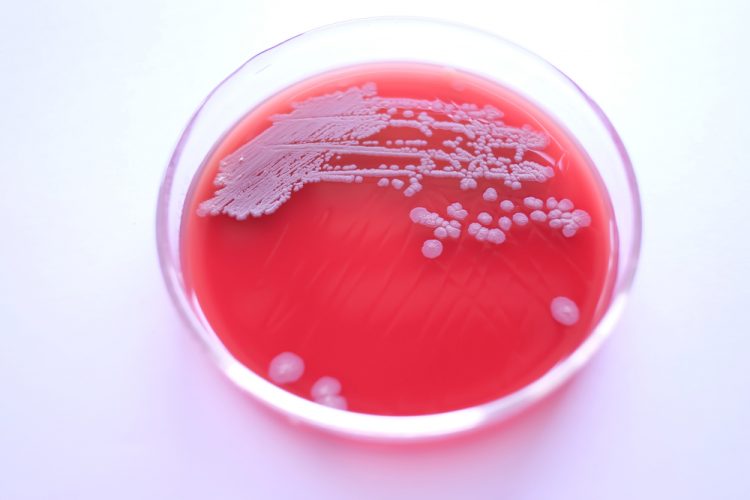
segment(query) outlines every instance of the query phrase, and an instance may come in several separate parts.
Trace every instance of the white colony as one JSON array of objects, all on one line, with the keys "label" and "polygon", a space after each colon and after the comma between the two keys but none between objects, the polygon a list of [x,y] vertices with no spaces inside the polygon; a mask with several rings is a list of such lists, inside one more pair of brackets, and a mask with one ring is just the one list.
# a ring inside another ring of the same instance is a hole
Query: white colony
[{"label": "white colony", "polygon": [[422,253],[426,258],[430,259],[434,259],[438,257],[442,254],[443,248],[442,244],[439,240],[433,239],[429,239],[424,242],[422,246]]},{"label": "white colony", "polygon": [[514,208],[514,205],[512,201],[508,200],[504,200],[500,203],[500,207],[503,211],[507,212],[511,212]]},{"label": "white colony", "polygon": [[[498,245],[504,242],[506,238],[505,234],[501,229],[495,228],[489,228],[479,222],[473,222],[468,226],[467,231],[469,235],[474,237],[478,241],[482,242],[486,241]],[[492,217],[487,223],[491,223]]]},{"label": "white colony", "polygon": [[574,301],[564,296],[559,296],[554,298],[553,298],[550,304],[550,310],[553,317],[560,324],[567,326],[571,326],[578,322],[580,314],[578,307]]},{"label": "white colony", "polygon": [[549,228],[560,229],[563,236],[567,238],[573,237],[580,228],[588,227],[591,223],[591,217],[586,211],[579,209],[574,209],[574,204],[568,199],[563,199],[558,202],[552,198],[547,199],[547,207],[554,206],[547,214]]},{"label": "white colony", "polygon": [[[409,185],[404,191],[404,196],[410,197],[422,190],[422,186],[418,178],[414,177],[409,177]],[[407,165],[408,167],[412,165]]]},{"label": "white colony", "polygon": [[519,226],[525,226],[528,222],[528,218],[525,214],[520,212],[515,212],[517,213],[513,214],[512,219],[513,223],[514,223]]},{"label": "white colony", "polygon": [[413,223],[420,223],[423,218],[427,216],[431,213],[426,208],[422,207],[414,207],[410,212],[409,216]]},{"label": "white colony", "polygon": [[389,184],[389,180],[386,178],[382,178],[378,180],[377,185],[380,187],[387,187]]},{"label": "white colony", "polygon": [[336,394],[334,395],[327,395],[320,398],[316,400],[316,402],[325,406],[336,409],[343,410],[347,410],[347,400],[341,395]]},{"label": "white colony", "polygon": [[311,389],[311,396],[313,400],[318,400],[327,396],[338,395],[341,391],[341,384],[339,380],[330,376],[323,376],[314,383]]},{"label": "white colony", "polygon": [[574,226],[569,224],[567,224],[562,227],[562,235],[568,238],[572,237],[576,234],[577,230],[578,229]]},{"label": "white colony", "polygon": [[[425,257],[431,258],[435,258],[441,254],[443,247],[439,240],[442,240],[447,238],[458,239],[461,233],[461,223],[456,219],[447,220],[442,217],[436,212],[432,212],[423,207],[414,207],[409,214],[410,220],[415,223],[433,229],[433,234],[438,240],[427,240],[423,245],[422,252]],[[465,217],[468,213],[457,203],[450,204],[447,209],[449,216],[460,217]]]},{"label": "white colony", "polygon": [[400,179],[392,179],[391,183],[394,188],[398,190],[400,190],[404,185],[404,181]]},{"label": "white colony", "polygon": [[558,203],[556,208],[564,212],[567,212],[573,209],[574,207],[573,203],[568,199],[563,199],[558,202]]},{"label": "white colony", "polygon": [[461,226],[460,222],[455,220],[451,220],[447,226],[444,226],[448,236],[453,239],[458,239],[461,232],[460,228]]},{"label": "white colony", "polygon": [[343,410],[347,410],[347,400],[340,394],[342,386],[339,380],[330,376],[323,376],[316,381],[311,388],[310,394],[312,399],[318,403],[336,409]]},{"label": "white colony", "polygon": [[414,222],[429,228],[446,227],[449,223],[436,212],[431,212],[421,207],[417,207],[410,212],[410,219]]},{"label": "white colony", "polygon": [[544,208],[544,203],[541,199],[533,197],[526,197],[523,201],[524,206],[530,209],[538,210]]},{"label": "white colony", "polygon": [[461,179],[459,183],[459,186],[461,190],[466,190],[475,189],[477,186],[477,182],[474,178],[468,177],[464,177],[466,178]]},{"label": "white colony", "polygon": [[460,229],[458,229],[451,227],[447,227],[446,229],[448,236],[452,239],[458,239],[460,236]]},{"label": "white colony", "polygon": [[487,241],[496,244],[500,244],[504,242],[506,238],[504,233],[502,230],[495,228],[488,230]]},{"label": "white colony", "polygon": [[483,198],[484,200],[489,202],[496,201],[498,198],[498,194],[496,190],[494,188],[490,187],[485,190],[483,194]]},{"label": "white colony", "polygon": [[477,217],[477,219],[480,223],[484,225],[488,225],[492,223],[493,218],[489,213],[485,212],[481,212]]},{"label": "white colony", "polygon": [[547,215],[541,210],[533,210],[529,216],[531,220],[539,222],[543,222],[547,220]]},{"label": "white colony", "polygon": [[449,236],[448,235],[448,231],[446,227],[437,227],[433,232],[434,236],[439,239],[444,239]]},{"label": "white colony", "polygon": [[576,223],[580,227],[588,227],[591,223],[591,218],[589,214],[583,210],[577,209],[572,212],[572,221]]},{"label": "white colony", "polygon": [[274,357],[270,363],[268,371],[269,378],[274,382],[278,384],[286,384],[295,382],[301,378],[304,372],[304,362],[301,357],[291,352],[283,352]]},{"label": "white colony", "polygon": [[512,228],[512,223],[511,219],[506,216],[503,216],[498,219],[498,225],[502,231],[508,231]]},{"label": "white colony", "polygon": [[468,211],[465,210],[459,202],[455,202],[447,207],[447,212],[448,216],[453,218],[457,220],[461,220],[465,219],[468,215]]}]

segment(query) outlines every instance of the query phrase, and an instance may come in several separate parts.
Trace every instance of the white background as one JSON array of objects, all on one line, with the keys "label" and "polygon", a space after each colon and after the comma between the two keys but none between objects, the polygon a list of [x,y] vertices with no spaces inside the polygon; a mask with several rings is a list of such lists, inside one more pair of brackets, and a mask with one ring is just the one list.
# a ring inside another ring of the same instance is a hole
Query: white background
[{"label": "white background", "polygon": [[[745,1],[455,1],[447,3],[406,1],[224,2],[149,1],[109,2],[2,2],[0,13],[0,360],[0,499],[386,498],[390,497],[528,499],[750,499],[749,281],[750,277],[748,126],[750,111],[750,9]],[[645,224],[643,255],[631,302],[613,337],[580,376],[553,397],[505,425],[475,435],[440,443],[392,447],[354,443],[293,427],[245,397],[226,382],[187,333],[166,294],[158,268],[154,239],[155,201],[162,171],[185,121],[211,88],[249,56],[300,31],[345,18],[385,14],[429,15],[466,22],[502,34],[547,58],[578,82],[609,114],[632,155],[642,190]]]}]

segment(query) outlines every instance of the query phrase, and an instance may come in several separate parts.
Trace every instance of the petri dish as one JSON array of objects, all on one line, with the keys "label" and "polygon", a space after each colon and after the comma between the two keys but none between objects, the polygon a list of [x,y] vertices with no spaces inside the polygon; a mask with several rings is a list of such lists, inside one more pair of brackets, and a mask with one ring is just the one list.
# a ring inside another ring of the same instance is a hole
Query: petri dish
[{"label": "petri dish", "polygon": [[331,432],[367,439],[402,440],[440,437],[472,430],[511,416],[557,388],[589,359],[617,323],[634,276],[640,247],[641,212],[635,175],[622,142],[603,112],[574,82],[541,58],[493,34],[447,22],[414,18],[375,18],[338,23],[301,34],[251,58],[212,91],[187,124],[165,173],[157,207],[157,241],[163,275],[177,308],[226,376],[245,392],[291,418]]}]

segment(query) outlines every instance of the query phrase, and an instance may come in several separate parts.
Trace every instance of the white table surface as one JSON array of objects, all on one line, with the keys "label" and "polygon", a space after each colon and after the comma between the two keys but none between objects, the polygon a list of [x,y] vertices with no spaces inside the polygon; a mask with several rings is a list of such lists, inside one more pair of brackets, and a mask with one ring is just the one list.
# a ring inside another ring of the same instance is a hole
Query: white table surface
[{"label": "white table surface", "polygon": [[[748,144],[750,140],[750,9],[745,1],[483,1],[423,2],[398,0],[286,2],[89,1],[3,2],[0,12],[0,328],[0,499],[468,498],[549,499],[750,499],[750,327],[750,232]],[[645,213],[644,245],[639,274],[623,322],[593,362],[565,389],[509,423],[479,434],[430,445],[390,446],[354,443],[295,428],[250,400],[225,381],[184,328],[166,294],[158,268],[154,239],[155,202],[161,174],[184,123],[206,93],[249,56],[302,30],[346,18],[385,14],[423,14],[457,20],[495,31],[539,53],[565,71],[599,102],[621,133],[637,169]]]}]

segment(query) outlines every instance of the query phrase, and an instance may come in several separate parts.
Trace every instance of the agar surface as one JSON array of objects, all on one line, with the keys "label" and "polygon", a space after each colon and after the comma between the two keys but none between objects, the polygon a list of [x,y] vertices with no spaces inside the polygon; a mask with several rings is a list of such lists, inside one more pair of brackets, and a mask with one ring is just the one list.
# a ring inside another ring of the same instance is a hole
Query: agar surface
[{"label": "agar surface", "polygon": [[[450,240],[459,240],[465,227],[470,238],[487,245],[502,245],[513,229],[536,224],[558,232],[567,239],[591,224],[591,217],[585,210],[577,209],[570,199],[525,197],[521,191],[524,183],[544,183],[556,175],[557,160],[544,152],[550,141],[546,134],[527,125],[516,127],[503,123],[503,111],[488,105],[480,108],[475,104],[378,96],[375,83],[362,85],[293,103],[291,112],[270,116],[271,126],[222,160],[213,184],[217,187],[213,197],[200,203],[197,213],[201,216],[226,215],[240,220],[272,214],[306,184],[322,182],[353,184],[371,182],[379,187],[394,189],[409,198],[421,191],[430,179],[454,179],[463,196],[472,196],[481,181],[495,184],[479,193],[485,206],[472,215],[459,200],[437,211],[419,205],[408,213],[410,221],[431,231],[422,242],[421,253],[428,260],[439,259]],[[280,385],[296,383],[303,376],[306,364],[296,354],[285,352],[274,357],[268,369],[268,378]],[[333,408],[347,409],[347,401],[341,394],[341,383],[333,377],[323,376],[314,383],[310,391],[311,400]],[[578,322],[580,314],[577,304],[567,297],[559,296],[552,299],[549,306],[552,317],[559,325],[570,326]],[[412,139],[383,139],[400,131]]]}]

